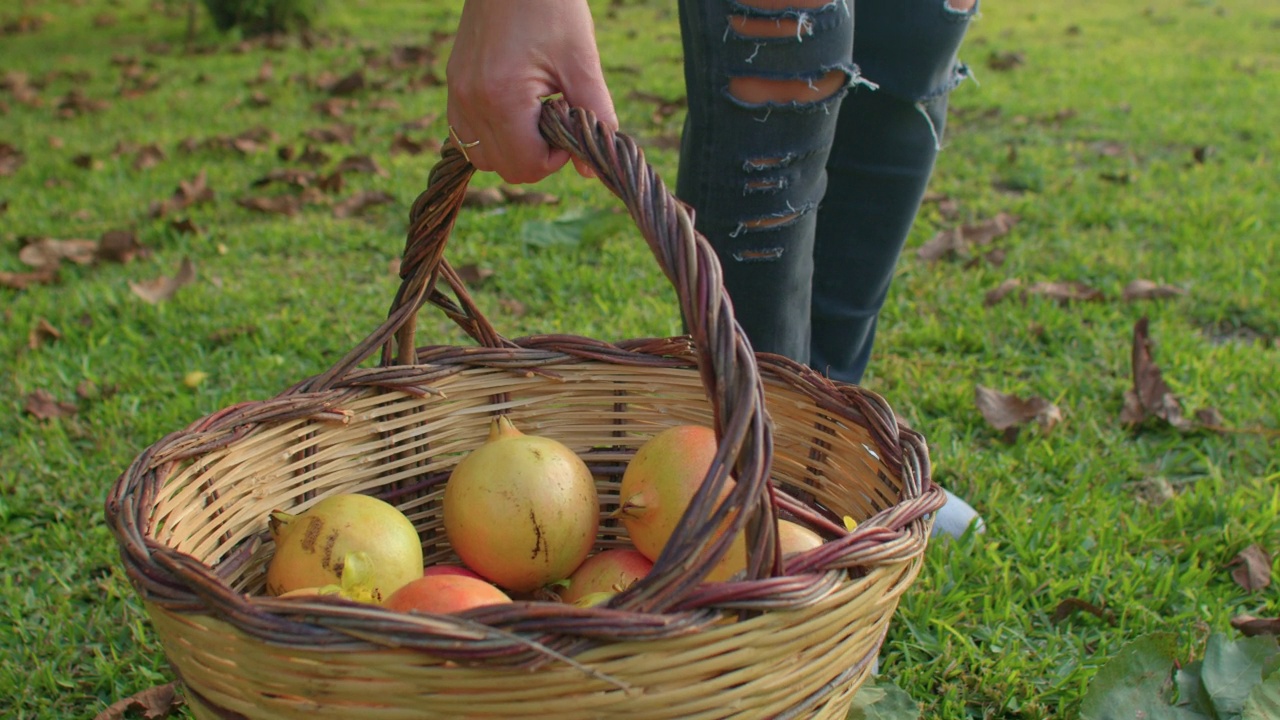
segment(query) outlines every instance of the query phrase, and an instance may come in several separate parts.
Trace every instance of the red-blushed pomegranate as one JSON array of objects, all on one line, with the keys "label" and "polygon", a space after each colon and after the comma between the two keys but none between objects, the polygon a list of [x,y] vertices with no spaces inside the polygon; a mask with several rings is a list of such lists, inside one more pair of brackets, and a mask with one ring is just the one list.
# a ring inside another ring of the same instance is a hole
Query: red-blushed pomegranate
[{"label": "red-blushed pomegranate", "polygon": [[424,568],[423,573],[424,576],[438,575],[455,575],[468,577],[483,580],[483,577],[471,570],[461,565],[447,564],[438,564]]},{"label": "red-blushed pomegranate", "polygon": [[622,548],[614,548],[602,551],[586,559],[570,576],[568,586],[559,593],[562,601],[568,603],[575,603],[587,596],[599,593],[615,593],[623,591],[636,581],[648,574],[654,563],[637,550]]},{"label": "red-blushed pomegranate", "polygon": [[383,603],[383,607],[400,612],[412,611],[442,614],[453,613],[477,607],[511,602],[510,597],[493,585],[483,580],[456,574],[437,574],[423,576],[403,586]]},{"label": "red-blushed pomegranate", "polygon": [[[671,535],[713,462],[717,447],[714,429],[698,425],[680,425],[663,430],[641,446],[625,468],[620,488],[621,505],[616,513],[627,530],[634,547],[651,560],[656,560]],[[708,582],[724,580],[745,568],[746,560],[745,538],[739,533],[724,557],[707,577]],[[720,495],[721,502],[729,493],[734,484],[731,478]]]},{"label": "red-blushed pomegranate", "polygon": [[569,448],[555,439],[520,433],[504,415],[494,419],[488,439],[456,465],[447,482],[442,504],[444,530],[454,550],[467,567],[509,591],[526,592],[568,577],[588,555],[596,538],[599,520],[599,504],[594,480],[585,463]]},{"label": "red-blushed pomegranate", "polygon": [[278,595],[301,589],[337,585],[341,587],[346,560],[352,553],[362,553],[368,557],[368,574],[361,577],[360,584],[373,602],[381,602],[402,586],[421,576],[423,563],[422,545],[415,528],[405,515],[393,505],[371,496],[351,493],[326,497],[301,514],[295,515],[279,511],[272,512],[268,525],[276,546],[267,568],[266,587],[269,594]]}]

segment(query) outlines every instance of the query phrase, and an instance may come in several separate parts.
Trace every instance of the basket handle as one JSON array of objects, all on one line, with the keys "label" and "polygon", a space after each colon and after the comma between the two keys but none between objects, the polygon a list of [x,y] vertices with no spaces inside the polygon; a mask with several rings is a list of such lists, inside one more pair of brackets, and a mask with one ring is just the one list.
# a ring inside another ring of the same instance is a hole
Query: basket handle
[{"label": "basket handle", "polygon": [[[776,548],[776,521],[767,480],[772,457],[771,429],[764,408],[764,395],[754,352],[735,320],[731,302],[723,286],[719,261],[707,240],[694,229],[693,211],[671,194],[632,139],[601,124],[593,113],[556,98],[544,102],[538,128],[553,147],[566,150],[593,169],[598,179],[623,202],[675,291],[695,350],[702,383],[711,402],[719,446],[713,466],[649,576],[618,600],[626,608],[657,612],[676,603],[696,587],[727,551],[738,530],[747,530],[748,578],[781,574]],[[443,257],[445,245],[462,205],[467,184],[475,169],[450,142],[431,172],[427,189],[414,201],[400,274],[402,282],[383,325],[327,372],[310,380],[305,390],[328,388],[381,346],[383,365],[415,363],[416,312],[428,301],[441,309],[483,347],[517,347],[496,331],[473,302],[459,276]],[[718,509],[713,505],[732,473],[737,485]],[[436,287],[442,277],[456,300]],[[711,529],[727,525],[732,530],[715,535]]]}]

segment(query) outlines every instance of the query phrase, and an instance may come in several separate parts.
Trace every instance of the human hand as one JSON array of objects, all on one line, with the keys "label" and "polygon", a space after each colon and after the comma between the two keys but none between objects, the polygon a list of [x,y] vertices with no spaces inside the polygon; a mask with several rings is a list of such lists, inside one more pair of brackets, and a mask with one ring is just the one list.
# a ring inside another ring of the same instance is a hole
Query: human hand
[{"label": "human hand", "polygon": [[[569,104],[591,110],[604,125],[616,130],[618,120],[603,76],[588,0],[467,0],[463,7],[447,69],[447,117],[458,141],[467,143],[466,154],[477,169],[496,172],[508,183],[532,183],[552,174],[571,158],[567,151],[551,148],[537,129],[543,97],[561,93]],[[575,161],[581,175],[592,176],[588,167]]]}]

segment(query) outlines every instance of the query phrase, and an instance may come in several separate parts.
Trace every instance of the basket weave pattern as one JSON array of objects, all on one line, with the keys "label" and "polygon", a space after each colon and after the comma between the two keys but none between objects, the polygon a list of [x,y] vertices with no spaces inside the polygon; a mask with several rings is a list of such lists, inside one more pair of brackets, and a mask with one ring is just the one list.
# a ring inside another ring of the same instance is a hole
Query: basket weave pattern
[{"label": "basket weave pattern", "polygon": [[[242,403],[212,414],[146,448],[120,477],[107,500],[107,515],[128,573],[197,716],[211,718],[401,718],[520,717],[597,718],[842,717],[870,669],[900,596],[915,578],[942,492],[931,483],[924,439],[898,423],[885,400],[859,387],[835,383],[786,358],[755,353],[737,330],[713,252],[693,228],[690,212],[671,197],[632,141],[599,125],[591,114],[554,101],[544,106],[542,130],[551,143],[584,159],[626,206],[677,292],[690,336],[608,342],[563,334],[507,340],[480,313],[442,253],[473,169],[453,148],[446,149],[412,211],[399,288],[385,322],[329,370],[264,401]],[[522,431],[556,438],[582,456],[597,478],[602,518],[597,549],[627,545],[626,530],[606,516],[617,506],[621,471],[642,442],[666,427],[690,422],[716,427],[720,441],[718,459],[651,574],[601,608],[524,600],[448,616],[410,616],[332,598],[278,599],[263,595],[265,565],[272,552],[265,519],[271,510],[300,511],[329,494],[363,491],[397,504],[419,528],[427,562],[457,561],[443,533],[440,500],[451,467],[485,439],[493,415],[506,413]],[[415,346],[415,314],[431,302],[478,342],[474,347]],[[700,582],[727,550],[732,534],[710,532],[725,521],[747,533],[747,576],[729,583]],[[819,548],[781,560],[776,551],[776,520],[781,513],[832,538]],[[712,501],[732,476],[737,485],[718,509]],[[839,520],[847,514],[860,522],[850,533]],[[378,367],[360,366],[381,349]]]}]

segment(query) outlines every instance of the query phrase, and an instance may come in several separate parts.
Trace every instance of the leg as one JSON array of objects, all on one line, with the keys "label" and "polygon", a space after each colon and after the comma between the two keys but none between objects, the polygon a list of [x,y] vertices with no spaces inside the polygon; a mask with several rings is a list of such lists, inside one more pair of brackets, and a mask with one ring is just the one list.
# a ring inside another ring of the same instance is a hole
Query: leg
[{"label": "leg", "polygon": [[944,129],[948,93],[968,75],[955,56],[974,9],[975,0],[856,0],[855,61],[875,88],[855,87],[842,104],[834,148],[828,162],[828,190],[817,225],[813,298],[811,366],[841,381],[859,383],[870,357],[878,314],[885,300],[896,264],[929,180]]},{"label": "leg", "polygon": [[677,196],[697,210],[696,225],[717,251],[738,322],[757,351],[777,353],[807,363],[810,344],[809,320],[816,210],[826,191],[826,163],[835,132],[838,104],[859,77],[851,62],[854,23],[844,0],[683,0],[680,5],[689,107],[682,141]]}]

